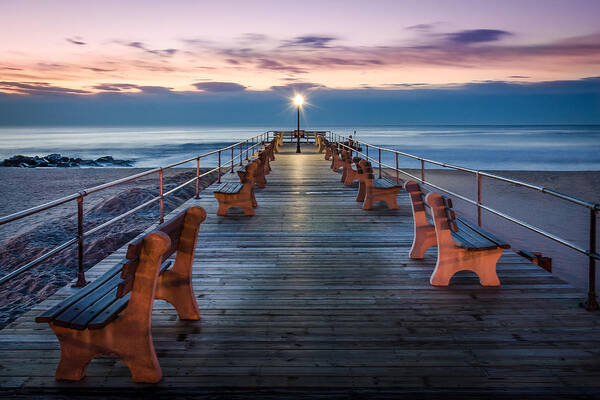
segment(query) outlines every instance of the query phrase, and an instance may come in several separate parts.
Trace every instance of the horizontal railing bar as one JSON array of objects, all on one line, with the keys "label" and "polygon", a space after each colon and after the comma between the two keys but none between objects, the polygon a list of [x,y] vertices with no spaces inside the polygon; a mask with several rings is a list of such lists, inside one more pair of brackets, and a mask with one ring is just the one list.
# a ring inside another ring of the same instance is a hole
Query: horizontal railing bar
[{"label": "horizontal railing bar", "polygon": [[[0,225],[19,219],[68,202],[95,192],[140,178],[160,171],[166,169],[189,162],[238,146],[247,141],[243,140],[233,145],[168,165],[164,167],[156,168],[114,181],[83,190],[83,191],[16,213],[0,218]],[[87,237],[111,225],[177,191],[203,177],[215,172],[228,164],[232,164],[230,168],[234,168],[233,159],[228,161],[187,181],[170,190],[162,195],[151,199],[142,204],[83,233],[83,238]],[[0,278],[0,285],[72,245],[78,242],[78,238],[73,238]],[[257,139],[257,143],[244,150],[236,157],[242,157],[243,152],[262,146],[262,142]],[[247,140],[261,137],[263,135],[257,135]]]},{"label": "horizontal railing bar", "polygon": [[0,225],[2,225],[28,216],[45,210],[51,208],[55,207],[76,199],[82,195],[79,193],[75,193],[68,196],[31,208],[11,214],[5,216],[0,218]]},{"label": "horizontal railing bar", "polygon": [[[593,256],[594,254],[578,246],[542,229],[510,216],[502,212],[477,202],[459,194],[426,181],[421,181],[421,179],[405,172],[401,172],[416,179],[424,185],[437,189],[473,205],[479,206],[483,209],[487,211],[519,225],[550,239],[588,256]],[[382,162],[382,166],[395,170],[395,168]]]},{"label": "horizontal railing bar", "polygon": [[[425,185],[434,188],[464,201],[470,204],[478,206],[487,211],[539,234],[545,237],[568,247],[581,253],[600,260],[599,255],[574,244],[542,229],[510,216],[502,212],[482,204],[476,201],[444,188],[443,188],[409,173],[401,169],[398,169],[385,163],[381,163],[380,165],[408,176]],[[378,162],[377,160],[358,151],[354,151],[358,154],[361,154],[365,156],[367,160]],[[342,144],[341,145],[347,148],[351,148],[349,146]]]},{"label": "horizontal railing bar", "polygon": [[[488,177],[489,178],[502,181],[542,192],[587,208],[600,210],[600,204],[588,201],[541,186],[514,179],[486,172],[437,161],[421,157],[407,153],[383,147],[372,145],[363,141],[352,139],[354,143],[368,145],[368,147],[394,153],[432,164],[461,171]],[[344,147],[349,148],[358,153],[360,152],[357,151],[344,144],[340,143]],[[339,137],[343,139],[348,139],[348,138],[340,135]]]},{"label": "horizontal railing bar", "polygon": [[[193,157],[162,167],[156,168],[126,177],[89,188],[84,189],[80,192],[69,195],[38,206],[1,217],[0,218],[0,225],[2,225],[40,212],[66,203],[74,200],[81,196],[85,196],[105,189],[123,184],[160,171],[166,169],[171,168],[189,162],[193,161],[199,158],[204,158],[239,145],[247,141],[243,140],[224,148],[201,154],[201,155]],[[263,135],[257,135],[249,139],[259,138]]]},{"label": "horizontal railing bar", "polygon": [[[588,251],[553,234],[518,219],[517,219],[490,207],[484,205],[459,194],[431,183],[427,181],[423,181],[418,177],[398,169],[397,171],[413,178],[425,185],[434,188],[468,203],[474,205],[478,206],[487,211],[519,225],[570,248],[588,256],[596,257],[595,253],[591,253]],[[395,170],[395,168],[382,162],[382,166]]]},{"label": "horizontal railing bar", "polygon": [[58,253],[68,247],[78,242],[78,238],[74,238],[58,246],[46,253],[33,260],[0,278],[0,285],[18,275],[24,272],[30,268],[43,261]]},{"label": "horizontal railing bar", "polygon": [[[32,261],[6,275],[0,279],[0,284],[4,283],[4,282],[47,259],[49,257],[61,251],[71,245],[77,242],[77,238],[73,238]],[[160,197],[156,197],[108,221],[100,225],[99,225],[84,233],[84,237],[89,236],[114,223],[134,213],[147,206],[160,200]],[[182,185],[162,195],[165,196],[196,180],[196,176],[194,178]],[[218,170],[218,167],[199,175],[202,177]]]},{"label": "horizontal railing bar", "polygon": [[[155,202],[160,200],[161,196],[158,196],[138,206],[133,209],[110,220],[94,228],[89,231],[84,233],[84,238],[106,227],[147,206]],[[199,178],[209,175],[209,174],[217,171],[219,167],[214,168],[205,172],[197,177],[195,177],[172,189],[164,193],[163,194],[163,198],[184,187],[194,182]],[[231,160],[224,163],[225,164],[231,163]],[[223,168],[223,165],[220,167]]]}]

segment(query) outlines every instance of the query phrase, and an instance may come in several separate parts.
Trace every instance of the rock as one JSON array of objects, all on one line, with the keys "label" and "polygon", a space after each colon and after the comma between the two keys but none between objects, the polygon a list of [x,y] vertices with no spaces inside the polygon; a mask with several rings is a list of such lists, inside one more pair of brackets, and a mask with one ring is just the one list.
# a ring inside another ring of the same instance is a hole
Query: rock
[{"label": "rock", "polygon": [[98,163],[110,163],[114,162],[114,160],[112,156],[104,156],[94,160]]},{"label": "rock", "polygon": [[37,156],[29,157],[31,156],[16,155],[8,159],[0,161],[0,166],[7,167],[28,167],[32,168],[39,167],[59,167],[63,168],[74,167],[78,167],[82,165],[95,167],[108,166],[117,166],[128,167],[133,166],[133,161],[129,160],[119,160],[115,159],[111,156],[104,156],[94,160],[86,160],[79,158],[72,158],[56,153],[43,157]]}]

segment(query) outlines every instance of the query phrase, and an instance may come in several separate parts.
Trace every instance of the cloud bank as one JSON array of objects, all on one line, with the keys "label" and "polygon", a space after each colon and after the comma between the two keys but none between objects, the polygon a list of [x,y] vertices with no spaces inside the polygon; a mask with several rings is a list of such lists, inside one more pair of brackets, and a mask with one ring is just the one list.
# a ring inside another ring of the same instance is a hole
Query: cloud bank
[{"label": "cloud bank", "polygon": [[291,83],[261,91],[249,91],[242,85],[231,82],[199,82],[197,91],[177,92],[165,87],[142,86],[124,83],[106,84],[98,88],[103,92],[94,94],[78,92],[41,82],[33,83],[0,82],[0,88],[9,88],[19,93],[0,93],[0,125],[176,125],[247,125],[258,124],[276,126],[294,125],[294,114],[289,99],[294,90],[305,91],[309,103],[304,111],[305,124],[315,127],[324,124],[346,125],[365,124],[600,124],[600,76],[580,80],[531,83],[517,83],[506,81],[490,81],[440,87],[423,84],[414,86],[409,90],[390,89],[386,90],[368,88],[347,90],[330,89],[310,82]]}]

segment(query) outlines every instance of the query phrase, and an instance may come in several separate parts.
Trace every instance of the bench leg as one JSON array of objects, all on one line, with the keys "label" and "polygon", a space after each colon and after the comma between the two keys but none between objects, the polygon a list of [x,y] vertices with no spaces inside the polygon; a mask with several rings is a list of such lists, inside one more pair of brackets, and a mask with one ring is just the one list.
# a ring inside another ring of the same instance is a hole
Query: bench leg
[{"label": "bench leg", "polygon": [[427,250],[432,247],[437,245],[437,241],[434,227],[430,226],[424,226],[420,227],[415,227],[414,237],[412,246],[410,250],[409,257],[412,259],[423,259]]},{"label": "bench leg", "polygon": [[355,200],[358,202],[362,202],[365,200],[366,190],[366,184],[361,181],[360,180],[357,196]]},{"label": "bench leg", "polygon": [[227,212],[230,207],[229,205],[225,205],[224,203],[219,202],[219,204],[217,212],[217,216],[224,216],[228,213]]},{"label": "bench leg", "polygon": [[200,320],[200,314],[196,299],[193,290],[191,280],[189,276],[182,275],[173,270],[174,268],[164,272],[159,278],[156,290],[155,298],[165,300],[174,306],[181,320]]},{"label": "bench leg", "polygon": [[341,177],[340,182],[345,182],[346,179],[348,174],[347,169],[347,167],[342,167],[343,169]]},{"label": "bench leg", "polygon": [[350,169],[348,172],[344,182],[345,187],[346,186],[352,186],[352,185],[357,178],[356,177],[356,173],[354,170]]},{"label": "bench leg", "polygon": [[364,200],[362,208],[364,210],[371,210],[373,207],[375,202],[372,195],[370,195],[370,191],[368,190],[367,189],[364,198]]},{"label": "bench leg", "polygon": [[399,209],[399,207],[396,200],[396,196],[395,195],[393,196],[387,196],[381,200],[386,203],[386,204],[390,210],[395,210]]},{"label": "bench leg", "polygon": [[162,378],[162,371],[159,363],[156,357],[151,335],[144,337],[135,339],[126,345],[133,346],[128,349],[126,354],[118,354],[122,360],[129,369],[132,375],[133,382],[148,383],[154,383],[159,382]]},{"label": "bench leg", "polygon": [[102,349],[96,349],[89,336],[89,331],[77,331],[57,326],[50,324],[59,341],[60,347],[60,361],[56,370],[55,375],[55,380],[63,380],[78,381],[85,377],[87,367],[91,360],[102,354]]},{"label": "bench leg", "polygon": [[266,179],[264,176],[260,175],[261,176],[256,177],[256,184],[259,188],[264,189],[266,186]]},{"label": "bench leg", "polygon": [[471,271],[477,274],[482,286],[499,286],[500,282],[496,272],[496,265],[504,250],[500,248],[490,250],[470,252],[466,250],[458,248],[440,253],[438,247],[438,259],[433,273],[430,279],[430,283],[435,286],[448,286],[451,278],[456,272],[467,270]]},{"label": "bench leg", "polygon": [[371,210],[375,204],[379,201],[384,202],[390,210],[395,210],[399,208],[397,203],[396,198],[400,190],[389,191],[383,191],[380,189],[375,189],[371,187],[371,188],[365,190],[365,197],[363,207],[364,210]]},{"label": "bench leg", "polygon": [[245,215],[247,215],[251,216],[255,215],[254,209],[253,209],[252,205],[242,206],[241,207]]},{"label": "bench leg", "polygon": [[256,199],[255,194],[254,188],[252,188],[251,193],[251,197],[252,207],[254,207],[254,208],[258,206]]},{"label": "bench leg", "polygon": [[155,383],[161,380],[162,372],[155,353],[150,331],[137,321],[131,321],[128,317],[122,316],[116,321],[101,329],[95,330],[86,329],[81,331],[57,326],[53,324],[49,324],[59,340],[61,351],[61,358],[55,374],[55,380],[81,380],[85,375],[87,367],[91,360],[100,355],[115,355],[124,362],[129,369],[135,382]]}]

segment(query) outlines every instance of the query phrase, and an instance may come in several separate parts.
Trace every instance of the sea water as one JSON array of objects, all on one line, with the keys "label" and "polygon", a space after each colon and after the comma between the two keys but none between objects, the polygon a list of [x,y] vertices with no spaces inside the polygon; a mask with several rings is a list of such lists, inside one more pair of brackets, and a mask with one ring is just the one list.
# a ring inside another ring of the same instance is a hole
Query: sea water
[{"label": "sea water", "polygon": [[[430,159],[481,170],[554,170],[559,171],[600,170],[600,125],[547,125],[533,126],[493,125],[474,125],[397,126],[309,126],[302,129],[326,130],[345,135],[352,134],[356,139]],[[269,130],[291,130],[295,127],[277,126],[219,127],[37,127],[0,128],[0,160],[19,154],[32,156],[59,153],[67,156],[93,159],[107,155],[120,159],[133,159],[135,167],[158,167],[212,151]],[[416,167],[415,161],[405,157],[399,157],[399,167]],[[383,161],[391,166],[395,164],[395,156],[383,152]],[[218,159],[216,155],[203,159],[203,165],[216,165]],[[222,155],[224,163],[232,156],[229,149]],[[371,149],[370,157],[377,157],[376,150]]]}]

